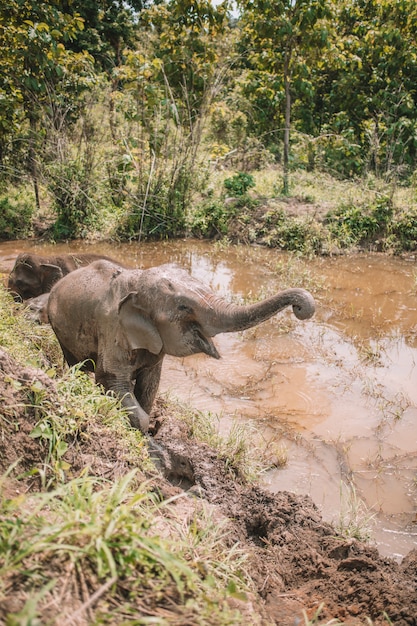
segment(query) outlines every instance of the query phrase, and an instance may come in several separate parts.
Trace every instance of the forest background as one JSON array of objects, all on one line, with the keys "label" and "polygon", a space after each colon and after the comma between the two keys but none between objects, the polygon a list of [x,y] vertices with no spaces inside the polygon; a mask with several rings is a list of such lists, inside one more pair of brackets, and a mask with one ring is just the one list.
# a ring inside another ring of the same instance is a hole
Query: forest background
[{"label": "forest background", "polygon": [[[183,236],[235,236],[304,252],[322,252],[369,243],[378,249],[399,251],[415,249],[417,238],[416,177],[417,147],[417,4],[412,0],[241,0],[214,5],[208,0],[173,0],[150,3],[146,0],[67,0],[61,1],[5,0],[0,9],[0,239],[30,237],[39,222],[48,223],[48,235],[55,240],[88,237],[95,233],[118,240]],[[314,193],[296,191],[294,181],[301,175],[329,190],[352,180],[351,189],[362,189],[358,198],[346,192],[317,218]],[[289,216],[282,207],[291,195],[308,207],[304,215]],[[258,186],[259,172],[271,172],[268,194]]]}]

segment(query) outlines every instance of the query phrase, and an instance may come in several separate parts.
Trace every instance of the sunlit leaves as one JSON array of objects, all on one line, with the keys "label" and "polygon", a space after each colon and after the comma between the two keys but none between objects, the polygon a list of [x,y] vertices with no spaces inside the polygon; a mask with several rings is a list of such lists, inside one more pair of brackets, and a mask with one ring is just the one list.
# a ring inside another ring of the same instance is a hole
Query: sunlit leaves
[{"label": "sunlit leaves", "polygon": [[227,25],[227,3],[216,6],[208,0],[172,0],[171,2],[154,5],[142,14],[143,23],[158,34],[153,40],[155,55],[162,63],[163,71],[160,75],[161,84],[168,83],[173,94],[182,100],[186,99],[191,110],[201,107],[202,99],[216,72],[222,53],[222,37]]}]

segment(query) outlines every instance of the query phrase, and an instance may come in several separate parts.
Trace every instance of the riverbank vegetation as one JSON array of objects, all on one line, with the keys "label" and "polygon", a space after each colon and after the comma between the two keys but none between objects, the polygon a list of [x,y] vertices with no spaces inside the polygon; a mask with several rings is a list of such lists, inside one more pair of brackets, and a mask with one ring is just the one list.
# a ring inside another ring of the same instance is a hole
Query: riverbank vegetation
[{"label": "riverbank vegetation", "polygon": [[2,41],[2,70],[0,81],[0,236],[8,240],[42,233],[54,240],[103,237],[122,240],[184,236],[220,237],[235,241],[255,242],[310,254],[331,254],[358,247],[397,253],[415,251],[417,230],[417,209],[415,185],[417,108],[415,87],[417,75],[413,44],[417,34],[417,7],[411,0],[396,2],[373,0],[364,4],[353,0],[307,0],[264,4],[239,0],[233,13],[227,0],[215,6],[208,0],[175,0],[154,4],[139,0],[121,3],[105,0],[99,3],[10,1],[0,8],[0,34]]},{"label": "riverbank vegetation", "polygon": [[[169,494],[169,486],[151,462],[143,436],[129,426],[127,417],[117,400],[107,395],[77,367],[63,372],[57,343],[50,326],[40,326],[26,319],[5,289],[0,288],[0,394],[2,398],[0,496],[0,622],[7,624],[121,623],[125,619],[138,623],[195,623],[219,625],[243,623],[244,619],[237,607],[254,588],[245,565],[248,555],[237,547],[230,546],[221,520],[213,520],[211,511],[186,496],[177,514],[174,502],[180,497],[180,489]],[[243,433],[224,439],[216,435],[219,452],[231,467],[248,469],[249,445]],[[185,411],[194,432],[209,432],[211,416],[206,419],[172,403],[169,410],[180,418]],[[259,623],[259,615],[253,613],[254,623]]]},{"label": "riverbank vegetation", "polygon": [[40,326],[24,317],[22,305],[15,303],[5,289],[0,287],[0,434],[0,621],[8,626],[91,624],[189,624],[205,626],[291,624],[341,624],[358,618],[376,626],[398,623],[411,624],[416,612],[415,585],[416,550],[405,557],[402,564],[380,556],[375,548],[359,540],[365,533],[358,499],[344,509],[339,530],[324,522],[310,498],[285,492],[271,493],[253,483],[263,459],[251,433],[240,426],[225,437],[218,434],[213,415],[198,413],[167,398],[159,398],[152,417],[155,441],[165,448],[173,464],[162,472],[151,460],[142,434],[132,429],[118,401],[105,393],[77,367],[63,369],[58,346],[50,326]]}]

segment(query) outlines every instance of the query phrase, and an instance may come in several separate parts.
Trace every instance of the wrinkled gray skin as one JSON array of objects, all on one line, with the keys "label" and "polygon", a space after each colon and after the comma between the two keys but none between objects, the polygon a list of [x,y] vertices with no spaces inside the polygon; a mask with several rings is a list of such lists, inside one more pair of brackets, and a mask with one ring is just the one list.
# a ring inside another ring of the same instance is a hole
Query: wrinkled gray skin
[{"label": "wrinkled gray skin", "polygon": [[26,318],[32,321],[36,322],[40,324],[48,324],[49,322],[47,311],[47,306],[49,297],[49,293],[44,293],[39,296],[26,300],[25,303],[24,314]]},{"label": "wrinkled gray skin", "polygon": [[53,285],[66,274],[88,264],[100,259],[105,259],[117,263],[114,260],[103,255],[86,253],[82,254],[67,254],[59,256],[55,256],[45,257],[30,253],[20,253],[17,257],[15,264],[9,276],[8,283],[8,288],[12,293],[16,300],[25,300],[39,296],[44,293],[49,292]]},{"label": "wrinkled gray skin", "polygon": [[183,357],[198,353],[204,353],[215,358],[221,358],[211,338],[220,333],[240,331],[254,326],[268,319],[287,306],[292,306],[294,314],[300,319],[309,319],[315,312],[315,303],[310,293],[302,289],[287,289],[257,304],[242,306],[232,305],[216,295],[178,266],[164,265],[145,270],[129,270],[107,261],[99,261],[66,275],[51,290],[48,308],[49,320],[62,348],[66,360],[70,365],[88,360],[84,367],[94,369],[96,382],[115,392],[129,412],[131,424],[146,434],[149,426],[149,414],[158,389],[164,355]]}]

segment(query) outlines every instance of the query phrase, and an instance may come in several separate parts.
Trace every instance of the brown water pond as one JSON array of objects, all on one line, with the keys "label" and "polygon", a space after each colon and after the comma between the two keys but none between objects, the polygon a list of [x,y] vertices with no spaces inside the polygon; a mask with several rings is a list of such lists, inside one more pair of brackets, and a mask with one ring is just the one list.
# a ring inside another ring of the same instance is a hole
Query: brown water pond
[{"label": "brown water pond", "polygon": [[371,527],[371,536],[383,555],[400,556],[417,546],[417,269],[414,261],[371,255],[302,260],[274,250],[213,244],[186,240],[164,243],[40,245],[27,242],[0,242],[0,272],[9,273],[18,252],[31,249],[39,254],[94,250],[136,267],[147,267],[167,262],[178,262],[214,290],[235,301],[253,301],[285,287],[302,286],[313,292],[317,301],[317,313],[311,321],[299,322],[288,311],[245,333],[217,335],[215,342],[223,358],[218,362],[204,355],[180,359],[166,357],[160,389],[202,411],[209,411],[225,432],[236,420],[248,423],[266,445],[278,444],[287,459],[286,464],[265,474],[262,481],[272,491],[287,490],[311,496],[327,521],[350,523]]}]

